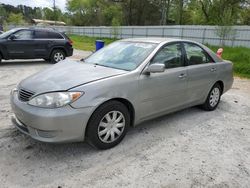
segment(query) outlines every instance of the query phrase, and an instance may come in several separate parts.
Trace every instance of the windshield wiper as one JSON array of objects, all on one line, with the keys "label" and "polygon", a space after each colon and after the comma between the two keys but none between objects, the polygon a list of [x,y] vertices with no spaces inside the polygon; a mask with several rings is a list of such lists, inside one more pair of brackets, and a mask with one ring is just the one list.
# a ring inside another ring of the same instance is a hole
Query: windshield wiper
[{"label": "windshield wiper", "polygon": [[109,66],[97,63],[94,63],[94,65],[106,67],[111,68],[115,68],[110,66]]}]

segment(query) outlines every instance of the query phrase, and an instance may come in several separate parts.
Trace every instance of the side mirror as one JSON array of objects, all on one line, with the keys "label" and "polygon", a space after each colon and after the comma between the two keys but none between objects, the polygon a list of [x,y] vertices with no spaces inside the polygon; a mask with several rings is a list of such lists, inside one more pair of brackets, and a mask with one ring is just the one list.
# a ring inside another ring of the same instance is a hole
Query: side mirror
[{"label": "side mirror", "polygon": [[157,64],[152,64],[147,67],[144,72],[148,74],[149,73],[160,73],[165,71],[165,65],[164,64],[156,63]]},{"label": "side mirror", "polygon": [[11,34],[9,38],[11,40],[17,39],[15,38],[17,37],[13,34]]}]

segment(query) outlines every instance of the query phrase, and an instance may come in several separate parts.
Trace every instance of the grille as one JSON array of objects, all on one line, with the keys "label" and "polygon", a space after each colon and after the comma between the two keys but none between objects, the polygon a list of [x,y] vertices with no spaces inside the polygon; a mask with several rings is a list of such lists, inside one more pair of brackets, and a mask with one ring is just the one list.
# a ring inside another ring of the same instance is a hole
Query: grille
[{"label": "grille", "polygon": [[25,102],[29,101],[29,99],[36,93],[29,91],[28,91],[24,89],[20,89],[18,93],[18,96],[20,100]]}]

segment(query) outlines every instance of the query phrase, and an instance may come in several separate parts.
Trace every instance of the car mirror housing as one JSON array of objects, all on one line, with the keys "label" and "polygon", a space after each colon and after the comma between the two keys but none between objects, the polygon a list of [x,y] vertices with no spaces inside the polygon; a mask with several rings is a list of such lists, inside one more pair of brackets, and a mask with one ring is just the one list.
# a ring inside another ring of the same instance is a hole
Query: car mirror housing
[{"label": "car mirror housing", "polygon": [[16,38],[16,36],[12,34],[11,34],[9,38],[11,40],[17,39]]},{"label": "car mirror housing", "polygon": [[144,72],[147,73],[160,73],[165,71],[165,65],[164,64],[156,63],[157,64],[152,64],[148,66]]}]

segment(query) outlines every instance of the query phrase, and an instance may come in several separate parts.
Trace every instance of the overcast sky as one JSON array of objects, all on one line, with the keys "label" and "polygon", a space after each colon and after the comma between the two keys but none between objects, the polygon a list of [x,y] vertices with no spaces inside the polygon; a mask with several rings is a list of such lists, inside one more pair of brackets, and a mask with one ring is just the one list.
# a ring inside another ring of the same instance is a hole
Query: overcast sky
[{"label": "overcast sky", "polygon": [[[16,6],[21,4],[22,5],[30,6],[31,7],[51,7],[52,9],[53,5],[53,0],[0,0],[0,3],[8,4]],[[66,0],[55,0],[56,4],[56,6],[60,8],[61,10],[65,11],[66,4]]]}]

